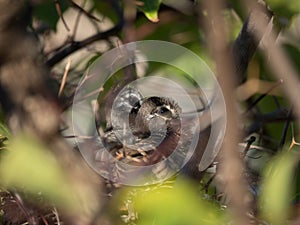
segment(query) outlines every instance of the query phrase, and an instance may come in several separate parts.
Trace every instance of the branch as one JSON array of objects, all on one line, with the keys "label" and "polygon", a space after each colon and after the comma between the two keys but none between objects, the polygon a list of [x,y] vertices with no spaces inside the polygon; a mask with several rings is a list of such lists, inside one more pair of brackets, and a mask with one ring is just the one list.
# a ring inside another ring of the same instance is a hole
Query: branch
[{"label": "branch", "polygon": [[99,40],[103,40],[115,35],[116,35],[120,32],[123,27],[124,23],[124,20],[123,13],[118,4],[116,1],[111,1],[111,3],[117,14],[119,18],[118,22],[115,26],[108,30],[100,33],[98,33],[90,37],[89,37],[82,41],[73,41],[59,49],[52,57],[46,61],[46,65],[50,67],[52,67],[59,62],[69,55],[80,49],[85,47]]},{"label": "branch", "polygon": [[[257,18],[257,14],[261,20],[262,16],[268,24],[271,19],[271,13],[267,12],[264,5],[256,4],[249,16],[245,22],[239,35],[233,45],[229,54],[226,41],[226,33],[224,21],[221,13],[226,1],[204,1],[206,6],[209,20],[206,25],[206,31],[214,60],[215,59],[217,76],[222,90],[226,106],[227,118],[226,131],[222,147],[220,167],[220,173],[224,181],[224,185],[229,201],[229,205],[234,216],[233,224],[249,224],[249,219],[246,214],[252,210],[246,200],[246,196],[250,196],[247,190],[246,180],[243,174],[244,165],[237,150],[237,146],[241,139],[238,124],[242,121],[237,111],[235,102],[233,98],[236,85],[244,80],[244,75],[250,60],[257,48],[259,43],[263,36],[263,32],[258,36],[254,35],[260,22]],[[211,23],[213,20],[213,30]]]},{"label": "branch", "polygon": [[232,47],[232,51],[235,68],[238,83],[242,83],[245,79],[245,73],[247,69],[249,62],[254,54],[257,48],[259,43],[263,36],[263,34],[255,34],[257,27],[259,22],[256,17],[257,13],[263,13],[267,23],[269,23],[273,14],[269,9],[260,4],[257,4],[244,23],[242,28]]},{"label": "branch", "polygon": [[295,119],[293,115],[288,115],[288,112],[284,110],[280,109],[269,113],[264,114],[258,113],[256,113],[250,117],[253,119],[253,123],[250,124],[245,131],[245,135],[243,136],[247,136],[251,134],[259,131],[264,124],[272,123],[277,122],[281,122],[293,120]]},{"label": "branch", "polygon": [[[91,170],[58,133],[61,118],[60,114],[62,110],[59,104],[55,93],[53,93],[48,81],[49,73],[45,68],[41,61],[37,45],[32,36],[27,33],[26,29],[31,18],[30,11],[30,7],[26,8],[24,6],[25,1],[21,0],[16,1],[4,0],[0,2],[1,15],[0,26],[0,55],[1,59],[0,68],[0,100],[3,112],[13,135],[29,135],[34,137],[47,148],[59,164],[59,168],[63,169],[62,174],[74,189],[72,190],[78,201],[78,208],[80,212],[70,219],[70,224],[87,224],[100,205],[100,201],[91,201],[99,196],[101,188],[101,183]],[[70,209],[64,209],[65,214],[71,213]],[[13,151],[21,151],[24,149],[18,148]],[[90,193],[91,199],[87,197],[86,193]],[[12,185],[6,188],[12,188]]]}]

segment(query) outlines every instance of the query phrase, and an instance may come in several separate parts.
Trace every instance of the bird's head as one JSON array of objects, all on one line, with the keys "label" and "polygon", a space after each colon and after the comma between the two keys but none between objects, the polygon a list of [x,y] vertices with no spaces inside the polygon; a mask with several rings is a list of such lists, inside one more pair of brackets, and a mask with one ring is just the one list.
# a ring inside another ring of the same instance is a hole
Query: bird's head
[{"label": "bird's head", "polygon": [[130,118],[130,123],[134,134],[141,137],[146,137],[151,135],[151,131],[159,132],[164,130],[168,133],[174,132],[180,128],[180,117],[181,109],[176,102],[168,98],[164,97],[158,97],[154,96],[152,97],[144,98],[138,103],[137,107],[134,107],[131,113]]}]

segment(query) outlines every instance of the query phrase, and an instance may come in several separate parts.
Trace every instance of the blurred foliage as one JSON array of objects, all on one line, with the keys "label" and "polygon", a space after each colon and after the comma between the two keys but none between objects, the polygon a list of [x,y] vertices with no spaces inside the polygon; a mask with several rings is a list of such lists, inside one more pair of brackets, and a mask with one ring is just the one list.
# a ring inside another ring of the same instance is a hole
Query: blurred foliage
[{"label": "blurred foliage", "polygon": [[[265,0],[266,3],[269,7],[274,13],[277,17],[283,17],[292,18],[294,15],[299,13],[300,9],[300,4],[298,1],[288,0]],[[242,1],[236,0],[229,0],[230,6],[234,8],[234,9],[238,14],[240,17],[245,18],[246,17],[245,13],[246,13],[245,7]]]},{"label": "blurred foliage", "polygon": [[273,224],[276,225],[286,224],[288,218],[290,213],[290,205],[292,198],[292,180],[296,165],[298,163],[299,155],[298,153],[288,152],[283,152],[275,157],[268,166],[264,174],[263,178],[262,191],[260,199],[260,204],[262,215],[265,218]]},{"label": "blurred foliage", "polygon": [[300,2],[298,1],[288,0],[284,1],[280,0],[268,0],[266,1],[270,8],[274,11],[277,16],[285,16],[289,18],[293,17],[296,14],[300,12]]},{"label": "blurred foliage", "polygon": [[296,42],[294,45],[290,44],[289,45],[288,43],[284,45],[284,48],[287,53],[287,54],[293,65],[297,70],[298,71],[300,71],[300,53],[299,48]]},{"label": "blurred foliage", "polygon": [[71,211],[77,210],[76,193],[73,186],[66,178],[63,171],[58,162],[45,145],[41,143],[35,138],[27,136],[17,136],[10,139],[10,143],[7,147],[8,151],[6,151],[1,159],[0,168],[0,180],[1,186],[10,189],[14,189],[14,188],[23,190],[28,193],[33,195],[37,195],[41,193],[46,198],[52,203],[54,203],[61,207],[66,208]]},{"label": "blurred foliage", "polygon": [[158,16],[158,12],[161,0],[141,0],[139,4],[141,5],[138,8],[142,11],[149,20],[153,22],[158,22],[159,20]]},{"label": "blurred foliage", "polygon": [[34,8],[34,16],[38,19],[42,21],[48,25],[51,29],[56,30],[56,26],[58,21],[60,18],[59,13],[58,15],[57,7],[59,8],[62,13],[67,10],[68,6],[68,1],[66,0],[60,0],[55,4],[53,0],[45,0],[47,1],[43,1]]},{"label": "blurred foliage", "polygon": [[231,6],[234,10],[239,16],[241,18],[244,20],[247,16],[245,12],[245,7],[242,1],[236,0],[230,0],[228,1],[230,6],[230,8]]},{"label": "blurred foliage", "polygon": [[109,18],[113,23],[117,23],[118,22],[118,18],[115,11],[111,5],[106,1],[93,0],[89,0],[92,2],[93,6],[94,9],[99,13],[105,17]]},{"label": "blurred foliage", "polygon": [[10,136],[10,132],[8,127],[7,127],[5,123],[0,123],[0,139],[7,138]]},{"label": "blurred foliage", "polygon": [[[174,188],[151,187],[123,189],[119,194],[121,196],[112,208],[118,212],[120,204],[125,204],[125,215],[120,215],[125,223],[135,223],[143,225],[154,224],[172,225],[187,224],[226,224],[229,220],[226,210],[221,209],[219,200],[216,196],[220,194],[216,189],[217,183],[211,183],[206,194],[209,196],[205,201],[204,194],[197,189],[200,184],[192,184],[187,180],[177,182]],[[0,169],[0,182],[3,187],[8,189],[16,187],[34,195],[40,192],[50,201],[59,206],[77,210],[73,208],[76,202],[76,192],[70,181],[65,179],[64,172],[48,149],[35,138],[26,136],[12,137],[4,123],[0,123],[0,143],[1,149],[5,147],[6,151],[0,151],[1,156]],[[289,216],[289,207],[292,202],[299,200],[300,192],[300,172],[298,162],[298,156],[290,152],[285,152],[277,156],[269,163],[272,156],[263,150],[256,150],[251,148],[245,158],[253,172],[263,176],[261,195],[256,196],[259,200],[259,208],[262,217],[273,224],[284,224]],[[214,64],[208,52],[207,45],[208,40],[203,31],[203,27],[196,16],[195,8],[191,7],[187,13],[183,10],[172,8],[172,4],[168,4],[167,9],[159,10],[164,5],[164,1],[156,0],[139,0],[136,5],[138,12],[134,25],[139,39],[144,40],[151,39],[168,41],[179,44],[189,49],[199,56],[214,70]],[[300,2],[293,0],[266,0],[274,14],[275,19],[284,21],[286,30],[279,32],[279,41],[283,42],[286,53],[299,73],[300,69],[299,44],[300,37],[297,23],[300,10]],[[57,5],[51,0],[46,0],[34,7],[34,19],[42,22],[48,25],[54,34],[56,32],[57,24],[60,19],[57,8],[64,12],[71,8],[67,0],[59,0]],[[234,41],[246,17],[243,1],[235,0],[229,0],[223,16],[228,29],[230,43]],[[265,141],[258,140],[254,145],[275,153],[282,136],[285,121],[276,121],[272,123],[262,124],[258,132]],[[256,111],[263,114],[271,113],[277,110],[286,110],[290,108],[289,101],[280,93],[276,95],[270,93],[254,107]],[[268,58],[264,58],[259,51],[248,68],[248,79],[258,79],[262,81],[275,81],[268,66]],[[98,13],[113,24],[117,23],[119,19],[115,10],[107,1],[89,0],[89,13]],[[188,84],[189,80],[183,72],[173,68],[165,68],[159,63],[148,63],[143,75],[161,72]],[[121,81],[123,73],[119,71],[107,81],[99,98],[103,97],[109,90]],[[96,52],[89,49],[88,61],[82,71],[77,72],[76,76],[81,76],[88,67],[104,53],[100,51]],[[288,146],[295,134],[288,129],[286,141]],[[198,1],[183,1],[182,8],[187,7],[189,2],[193,5]],[[251,100],[256,99],[264,93],[254,93],[250,96]],[[113,47],[113,41],[105,40]],[[76,73],[71,69],[70,77]],[[253,122],[251,117],[247,123]],[[9,145],[5,142],[9,137]],[[202,182],[202,187],[208,183]]]},{"label": "blurred foliage", "polygon": [[196,184],[184,179],[180,179],[174,184],[170,184],[170,181],[155,185],[136,188],[127,188],[120,192],[119,195],[118,201],[123,203],[123,211],[125,212],[121,217],[125,223],[134,222],[138,222],[135,224],[144,225],[152,224],[163,225],[170,225],[183,224],[196,225],[201,224],[210,225],[226,224],[229,220],[229,216],[218,205],[203,199],[201,195],[199,195],[199,191]]}]

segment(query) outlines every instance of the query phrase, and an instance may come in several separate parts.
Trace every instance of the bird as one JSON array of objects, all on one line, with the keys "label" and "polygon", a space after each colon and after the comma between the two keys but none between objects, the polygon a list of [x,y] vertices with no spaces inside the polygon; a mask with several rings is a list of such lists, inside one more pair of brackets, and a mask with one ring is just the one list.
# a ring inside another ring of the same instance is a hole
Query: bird
[{"label": "bird", "polygon": [[[125,137],[122,141],[117,138],[116,132],[112,126],[108,131],[104,133],[103,141],[104,145],[113,156],[115,158],[121,161],[123,161],[132,165],[144,166],[157,163],[167,158],[177,146],[180,135],[180,130],[181,126],[180,117],[181,108],[171,99],[164,97],[151,96],[151,97],[142,98],[133,105],[130,111],[128,119],[128,127],[122,129],[130,129],[130,134],[132,134],[135,140],[133,141]],[[127,130],[121,130],[122,134],[127,133]]]},{"label": "bird", "polygon": [[[121,183],[124,177],[134,177],[143,172],[143,167],[153,166],[152,176],[154,180],[164,179],[168,173],[173,173],[181,168],[186,156],[185,152],[175,152],[179,145],[184,146],[181,139],[183,135],[187,136],[188,132],[182,133],[182,123],[181,119],[182,109],[172,98],[161,96],[144,96],[132,87],[127,87],[120,92],[115,99],[110,113],[107,113],[107,121],[106,129],[99,132],[101,138],[101,142],[92,152],[94,161],[91,166],[115,184]],[[135,166],[135,170],[131,172],[128,166]]]},{"label": "bird", "polygon": [[[200,131],[199,136],[196,131],[198,122],[201,120],[198,116],[194,117],[186,116],[182,111],[182,109],[172,97],[158,96],[144,96],[134,87],[125,87],[112,102],[111,107],[111,112],[106,113],[106,120],[107,122],[105,130],[99,127],[100,143],[90,139],[88,143],[84,143],[89,147],[84,147],[88,153],[84,153],[88,156],[89,163],[95,170],[113,185],[117,185],[126,182],[126,178],[134,179],[143,173],[144,169],[151,165],[152,170],[150,177],[155,181],[163,180],[171,175],[180,173],[195,179],[200,179],[203,173],[199,169],[199,164],[203,158],[204,153],[210,136],[210,126],[205,126],[205,129]],[[194,147],[195,153],[189,150]],[[209,120],[211,116],[208,116],[205,120]]]}]

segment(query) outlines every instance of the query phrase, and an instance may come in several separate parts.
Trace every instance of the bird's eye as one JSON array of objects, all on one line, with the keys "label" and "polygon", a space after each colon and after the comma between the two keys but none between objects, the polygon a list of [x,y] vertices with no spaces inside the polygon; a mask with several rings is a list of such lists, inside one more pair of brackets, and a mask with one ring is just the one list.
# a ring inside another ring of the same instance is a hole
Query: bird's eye
[{"label": "bird's eye", "polygon": [[161,107],[158,111],[159,114],[164,114],[170,111],[169,110],[169,109],[165,107]]}]

